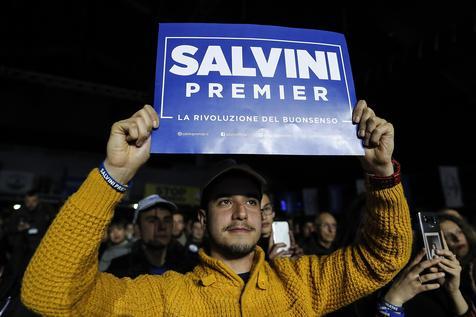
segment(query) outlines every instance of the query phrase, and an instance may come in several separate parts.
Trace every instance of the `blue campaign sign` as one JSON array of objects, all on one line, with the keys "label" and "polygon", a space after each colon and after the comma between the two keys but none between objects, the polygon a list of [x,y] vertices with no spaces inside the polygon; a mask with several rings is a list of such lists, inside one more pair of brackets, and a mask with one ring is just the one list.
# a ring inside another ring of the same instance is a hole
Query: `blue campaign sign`
[{"label": "blue campaign sign", "polygon": [[349,58],[343,34],[323,31],[269,26],[221,24],[184,24],[166,23],[159,25],[159,31],[154,106],[160,117],[160,127],[152,135],[152,153],[270,154],[303,155],[363,155],[363,149],[351,120],[352,109],[356,101]]}]

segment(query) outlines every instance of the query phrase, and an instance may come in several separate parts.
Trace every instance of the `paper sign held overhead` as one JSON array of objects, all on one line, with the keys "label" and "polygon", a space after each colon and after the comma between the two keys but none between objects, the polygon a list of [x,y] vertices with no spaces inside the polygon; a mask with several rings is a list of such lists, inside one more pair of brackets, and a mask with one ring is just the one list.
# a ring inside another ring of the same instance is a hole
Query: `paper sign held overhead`
[{"label": "paper sign held overhead", "polygon": [[220,24],[167,24],[159,25],[159,33],[154,106],[160,117],[160,128],[153,132],[151,152],[156,153],[268,154],[307,155],[363,155],[363,149],[351,120],[352,109],[356,102],[350,64],[345,39],[342,34],[323,31],[267,26]]}]

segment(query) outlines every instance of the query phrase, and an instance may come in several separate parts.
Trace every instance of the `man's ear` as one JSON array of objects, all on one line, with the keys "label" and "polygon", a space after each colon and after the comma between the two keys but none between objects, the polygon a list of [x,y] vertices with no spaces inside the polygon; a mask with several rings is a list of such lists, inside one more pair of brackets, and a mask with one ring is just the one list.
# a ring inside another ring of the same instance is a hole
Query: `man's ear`
[{"label": "man's ear", "polygon": [[198,219],[200,222],[203,228],[206,228],[206,211],[203,209],[199,209],[198,212]]}]

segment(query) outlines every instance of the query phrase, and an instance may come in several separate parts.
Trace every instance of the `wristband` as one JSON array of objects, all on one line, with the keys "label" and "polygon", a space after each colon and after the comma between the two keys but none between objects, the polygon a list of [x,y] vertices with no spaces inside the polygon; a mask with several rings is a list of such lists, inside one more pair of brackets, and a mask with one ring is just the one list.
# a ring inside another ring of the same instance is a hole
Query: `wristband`
[{"label": "wristband", "polygon": [[377,306],[378,312],[385,316],[392,317],[403,317],[405,316],[403,307],[397,306],[394,305],[389,303],[382,299],[378,304]]},{"label": "wristband", "polygon": [[395,186],[401,182],[401,178],[400,165],[396,160],[392,160],[392,163],[394,168],[394,172],[392,175],[388,176],[379,176],[366,174],[366,182],[368,186],[372,189],[374,189],[378,190],[383,189],[390,188]]},{"label": "wristband", "polygon": [[104,165],[104,162],[100,164],[99,171],[101,175],[108,184],[114,189],[119,192],[124,193],[129,187],[129,185],[124,185],[116,181],[107,171]]}]

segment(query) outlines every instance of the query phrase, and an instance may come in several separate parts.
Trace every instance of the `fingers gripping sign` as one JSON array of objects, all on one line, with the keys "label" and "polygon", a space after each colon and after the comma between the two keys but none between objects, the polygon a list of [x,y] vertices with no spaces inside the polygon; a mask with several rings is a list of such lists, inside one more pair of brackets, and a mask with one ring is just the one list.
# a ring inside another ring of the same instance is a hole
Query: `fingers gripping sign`
[{"label": "fingers gripping sign", "polygon": [[361,160],[363,168],[369,173],[378,176],[391,176],[394,172],[392,161],[392,156],[394,148],[394,129],[392,124],[377,116],[373,110],[369,107],[365,101],[360,100],[357,104],[353,111],[353,121],[357,126],[357,135],[362,141],[365,148],[365,155]]},{"label": "fingers gripping sign", "polygon": [[124,184],[128,183],[133,177],[137,171],[148,159],[150,154],[151,134],[152,129],[159,127],[159,119],[155,110],[149,105],[145,105],[143,108],[127,119],[119,121],[113,124],[107,145],[107,156],[104,165],[111,176],[116,180]]}]

